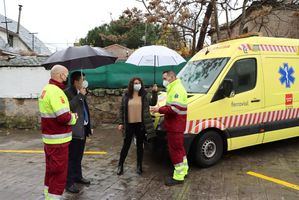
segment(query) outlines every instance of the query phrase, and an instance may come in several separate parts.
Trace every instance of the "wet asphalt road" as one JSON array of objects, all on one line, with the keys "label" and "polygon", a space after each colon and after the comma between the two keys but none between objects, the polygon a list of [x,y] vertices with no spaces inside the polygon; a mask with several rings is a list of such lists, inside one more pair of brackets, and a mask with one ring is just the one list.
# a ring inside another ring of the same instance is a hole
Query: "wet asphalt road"
[{"label": "wet asphalt road", "polygon": [[[88,139],[86,150],[108,152],[104,155],[85,155],[83,162],[83,175],[91,180],[92,184],[88,187],[80,186],[81,191],[78,195],[64,194],[64,199],[96,200],[105,199],[200,199],[233,200],[244,199],[256,200],[260,199],[273,200],[299,200],[299,190],[246,174],[251,171],[287,182],[299,187],[299,137],[283,141],[247,148],[227,153],[218,164],[210,168],[202,169],[191,163],[189,176],[183,185],[168,187],[164,186],[164,178],[172,173],[172,167],[166,153],[161,151],[153,154],[147,149],[145,151],[143,168],[144,172],[142,176],[136,175],[136,147],[132,145],[126,162],[124,176],[116,176],[116,170],[122,142],[121,134],[111,125],[107,125],[95,130],[94,136]],[[43,154],[6,153],[0,152],[0,200],[33,200],[42,199],[43,182],[45,162]],[[21,130],[0,130],[0,151],[6,149],[29,150],[43,150],[39,131]]]}]

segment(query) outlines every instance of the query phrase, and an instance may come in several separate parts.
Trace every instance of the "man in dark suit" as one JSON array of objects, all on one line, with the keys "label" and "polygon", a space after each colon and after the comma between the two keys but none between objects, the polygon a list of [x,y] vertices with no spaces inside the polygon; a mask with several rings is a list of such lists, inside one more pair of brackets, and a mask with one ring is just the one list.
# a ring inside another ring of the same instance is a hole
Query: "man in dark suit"
[{"label": "man in dark suit", "polygon": [[86,137],[92,134],[92,130],[90,124],[90,117],[88,105],[86,99],[86,89],[88,84],[87,81],[84,81],[84,72],[76,71],[71,74],[71,86],[66,89],[65,93],[70,103],[70,107],[71,111],[77,113],[78,117],[76,125],[72,126],[72,140],[69,146],[69,159],[67,180],[66,189],[68,192],[75,193],[79,193],[79,190],[75,183],[85,184],[86,185],[90,184],[90,181],[82,177],[82,168],[81,164],[83,156],[86,141]]}]

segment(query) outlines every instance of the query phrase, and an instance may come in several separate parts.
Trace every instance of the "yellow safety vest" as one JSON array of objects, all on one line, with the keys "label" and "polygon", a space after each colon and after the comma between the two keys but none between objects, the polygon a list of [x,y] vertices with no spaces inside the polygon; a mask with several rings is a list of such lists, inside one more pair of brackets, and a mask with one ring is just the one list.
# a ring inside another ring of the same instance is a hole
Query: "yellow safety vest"
[{"label": "yellow safety vest", "polygon": [[185,89],[183,85],[182,84],[180,79],[177,79],[171,83],[167,86],[167,94],[166,105],[169,105],[177,114],[182,115],[186,115],[187,113],[187,111],[183,109],[184,110],[179,109],[175,107],[176,105],[180,107],[185,108],[187,107],[187,94]]},{"label": "yellow safety vest", "polygon": [[[62,144],[68,142],[72,140],[72,134],[70,125],[74,125],[76,123],[76,119],[75,115],[70,112],[69,102],[65,94],[62,89],[57,86],[53,84],[47,84],[44,88],[40,97],[39,98],[39,110],[41,115],[42,127],[42,136],[44,144]],[[64,124],[59,123],[59,117],[70,113],[71,117],[70,121],[69,121]]]}]

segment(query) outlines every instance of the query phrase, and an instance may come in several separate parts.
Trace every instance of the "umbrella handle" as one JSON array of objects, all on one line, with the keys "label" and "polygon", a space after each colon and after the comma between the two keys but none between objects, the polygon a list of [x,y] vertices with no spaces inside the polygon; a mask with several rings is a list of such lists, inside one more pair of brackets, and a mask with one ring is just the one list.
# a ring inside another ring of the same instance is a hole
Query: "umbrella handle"
[{"label": "umbrella handle", "polygon": [[154,84],[156,84],[156,67],[154,65]]},{"label": "umbrella handle", "polygon": [[154,55],[154,84],[156,84],[156,55]]}]

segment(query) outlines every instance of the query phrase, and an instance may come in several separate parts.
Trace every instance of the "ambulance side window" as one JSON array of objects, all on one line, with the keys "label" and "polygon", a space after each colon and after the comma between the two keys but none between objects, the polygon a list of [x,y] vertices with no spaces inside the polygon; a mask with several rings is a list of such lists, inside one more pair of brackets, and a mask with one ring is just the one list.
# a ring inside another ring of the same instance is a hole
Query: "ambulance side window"
[{"label": "ambulance side window", "polygon": [[230,70],[226,76],[225,79],[232,79],[234,88],[235,94],[238,94],[244,92],[249,91],[255,88],[257,77],[257,68],[256,59],[254,58],[250,58],[248,59],[242,59],[235,62]]}]

